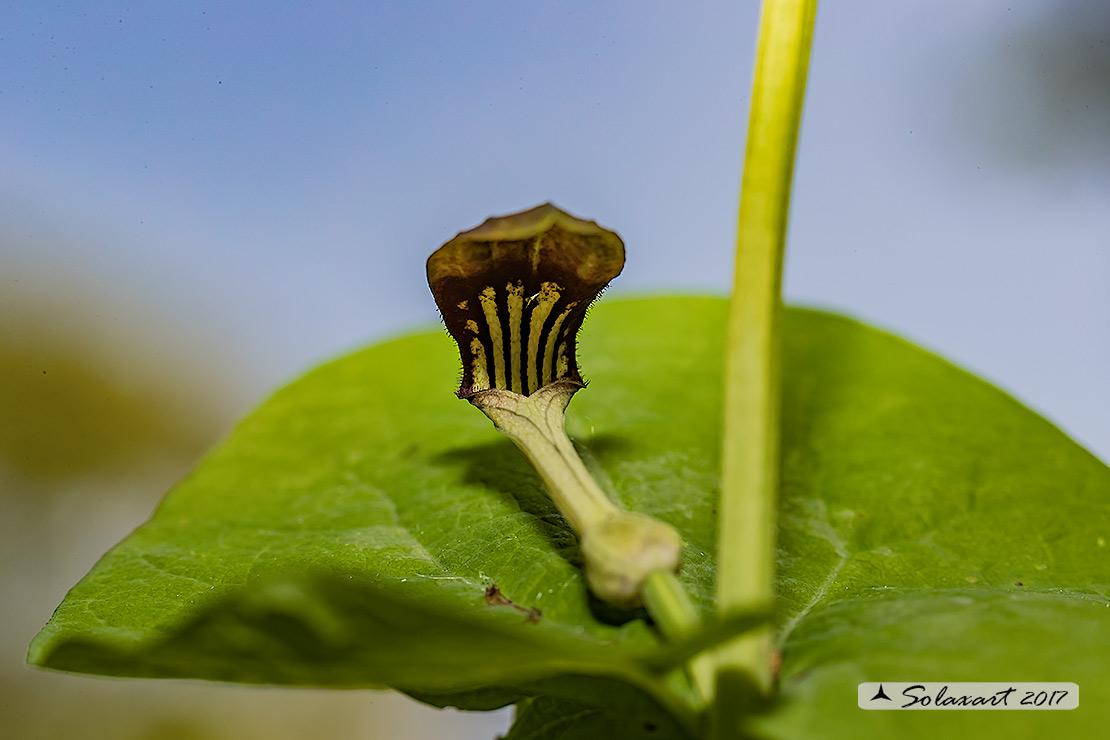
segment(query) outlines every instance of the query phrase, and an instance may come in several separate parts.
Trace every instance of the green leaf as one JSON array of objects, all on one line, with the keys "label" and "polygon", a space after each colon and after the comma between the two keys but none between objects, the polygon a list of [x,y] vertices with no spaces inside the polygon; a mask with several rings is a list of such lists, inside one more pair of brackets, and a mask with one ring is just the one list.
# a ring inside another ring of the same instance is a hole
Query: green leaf
[{"label": "green leaf", "polygon": [[[638,738],[655,738],[655,734],[644,728],[642,723],[629,720],[628,715],[616,713],[601,707],[562,701],[548,697],[537,697],[518,704],[516,719],[504,740],[592,740],[605,737]],[[680,733],[671,737],[682,738]]]},{"label": "green leaf", "polygon": [[[690,740],[692,736],[670,716],[646,696],[627,686],[610,681],[587,678],[573,682],[567,681],[545,687],[550,693],[529,698],[518,703],[516,718],[505,740],[613,740]],[[603,702],[598,701],[599,696],[605,697]]]},{"label": "green leaf", "polygon": [[[616,612],[590,600],[580,576],[577,542],[548,501],[523,457],[482,415],[452,396],[458,362],[448,338],[440,332],[393,341],[327,364],[275,394],[168,496],[150,521],[110,552],[70,594],[31,646],[31,662],[72,671],[341,686],[393,685],[419,695],[453,695],[459,705],[486,708],[529,696],[523,718],[557,701],[605,707],[607,692],[587,692],[570,700],[547,687],[560,676],[600,675],[631,685],[679,715],[685,708],[682,683],[658,675],[663,647],[640,612]],[[1110,721],[1110,692],[1102,678],[1110,653],[1110,470],[1048,423],[996,389],[897,338],[828,314],[788,309],[784,327],[784,426],[777,624],[783,656],[783,702],[750,728],[768,737],[927,736],[930,728],[966,726],[1028,738],[1057,727],[1079,738]],[[724,300],[656,299],[605,303],[592,310],[581,341],[580,364],[591,385],[574,398],[567,425],[602,486],[625,507],[650,513],[677,527],[687,541],[681,578],[696,604],[707,610],[712,595]],[[1071,712],[913,713],[863,712],[855,707],[855,683],[865,680],[1060,680],[1081,684],[1081,708]],[[482,590],[491,583],[524,609],[542,609],[542,620],[531,624],[514,607],[486,605]]]},{"label": "green leaf", "polygon": [[[948,731],[976,737],[1096,737],[1110,720],[1110,689],[1105,680],[1110,642],[1110,469],[1051,425],[1002,392],[894,337],[816,313],[789,314],[785,332],[784,446],[778,590],[783,596],[778,643],[783,652],[783,688],[788,701],[765,727],[777,737],[937,737]],[[857,682],[883,680],[929,681],[1072,681],[1081,685],[1081,708],[1073,712],[931,712],[923,719],[912,713],[859,711],[848,698]]]},{"label": "green leaf", "polygon": [[564,672],[567,664],[585,672],[623,674],[636,657],[627,651],[599,649],[596,642],[558,632],[520,628],[524,618],[502,610],[485,618],[475,613],[454,614],[449,601],[426,585],[401,600],[396,593],[353,577],[316,576],[257,584],[237,595],[204,605],[197,616],[160,639],[136,644],[122,643],[109,646],[92,639],[74,638],[62,644],[51,654],[50,667],[66,670],[88,670],[126,676],[174,677],[183,675],[242,682],[353,686],[384,684],[423,691],[450,691],[462,686],[484,686],[508,681],[519,682]]}]

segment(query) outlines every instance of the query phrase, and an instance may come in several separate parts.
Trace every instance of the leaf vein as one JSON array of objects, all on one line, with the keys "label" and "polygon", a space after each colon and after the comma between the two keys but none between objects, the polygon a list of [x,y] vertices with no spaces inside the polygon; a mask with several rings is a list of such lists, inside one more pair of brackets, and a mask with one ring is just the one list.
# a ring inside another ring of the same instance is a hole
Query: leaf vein
[{"label": "leaf vein", "polygon": [[824,581],[807,603],[792,617],[785,623],[775,645],[775,649],[780,651],[795,628],[828,593],[849,557],[846,553],[840,552],[839,557]]}]

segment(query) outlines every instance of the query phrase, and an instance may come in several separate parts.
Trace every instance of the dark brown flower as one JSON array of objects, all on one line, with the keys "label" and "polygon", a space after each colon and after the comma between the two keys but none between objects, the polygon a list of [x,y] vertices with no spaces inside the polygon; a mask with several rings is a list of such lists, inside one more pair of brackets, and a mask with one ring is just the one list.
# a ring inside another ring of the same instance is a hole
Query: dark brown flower
[{"label": "dark brown flower", "polygon": [[428,282],[448,330],[459,346],[464,371],[458,397],[467,398],[480,391],[496,388],[527,396],[556,380],[582,384],[575,356],[575,339],[589,305],[624,266],[624,244],[618,235],[590,221],[578,219],[548,203],[520,213],[489,219],[474,229],[462,232],[434,252],[427,261]]}]

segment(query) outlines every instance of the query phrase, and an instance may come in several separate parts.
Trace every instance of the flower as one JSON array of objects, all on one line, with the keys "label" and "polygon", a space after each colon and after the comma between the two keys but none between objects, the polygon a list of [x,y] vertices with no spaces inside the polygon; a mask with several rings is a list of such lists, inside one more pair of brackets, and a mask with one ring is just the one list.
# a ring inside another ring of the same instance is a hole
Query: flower
[{"label": "flower", "polygon": [[623,511],[608,498],[583,464],[565,430],[565,410],[572,396],[584,386],[575,358],[576,336],[589,306],[624,266],[624,246],[619,236],[591,221],[578,219],[548,203],[517,214],[493,218],[447,242],[427,259],[428,282],[450,334],[459,346],[464,375],[457,394],[481,410],[522,451],[536,469],[553,502],[580,538],[587,583],[598,598],[621,607],[639,606],[647,579],[656,572],[674,573],[680,565],[682,538],[672,526],[640,513]]}]

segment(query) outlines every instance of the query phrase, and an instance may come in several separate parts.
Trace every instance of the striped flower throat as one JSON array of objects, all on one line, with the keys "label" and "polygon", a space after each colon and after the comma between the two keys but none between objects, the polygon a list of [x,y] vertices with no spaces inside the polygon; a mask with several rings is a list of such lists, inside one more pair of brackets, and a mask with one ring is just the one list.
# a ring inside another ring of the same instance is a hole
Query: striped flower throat
[{"label": "striped flower throat", "polygon": [[[580,302],[563,300],[564,287],[552,281],[541,282],[538,290],[525,297],[523,280],[507,283],[499,290],[494,286],[485,286],[478,295],[479,310],[464,322],[469,338],[469,358],[465,357],[464,386],[469,382],[468,394],[497,387],[527,396],[558,379],[580,382],[577,371],[571,373],[576,325],[581,323],[582,317],[574,313]],[[463,310],[469,309],[469,301],[462,301],[459,307]]]}]

